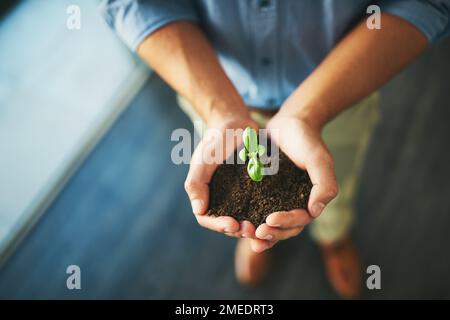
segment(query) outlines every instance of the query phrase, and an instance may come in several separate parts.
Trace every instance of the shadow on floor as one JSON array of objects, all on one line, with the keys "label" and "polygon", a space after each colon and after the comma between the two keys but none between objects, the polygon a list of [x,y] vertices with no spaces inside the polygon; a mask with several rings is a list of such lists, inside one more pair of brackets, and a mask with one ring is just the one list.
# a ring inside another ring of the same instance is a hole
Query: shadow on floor
[{"label": "shadow on floor", "polygon": [[[152,76],[128,109],[94,151],[0,272],[0,298],[200,298],[299,299],[336,298],[326,280],[318,251],[305,232],[298,238],[280,244],[277,248],[272,271],[267,281],[259,287],[250,289],[239,287],[233,278],[232,261],[235,241],[201,228],[194,222],[183,186],[188,166],[174,166],[170,160],[170,152],[174,143],[170,141],[171,130],[181,127],[193,129],[188,120],[177,108],[173,93],[156,76]],[[378,264],[382,271],[382,290],[366,292],[364,298],[450,298],[450,196],[450,152],[448,148],[449,126],[450,41],[431,51],[412,67],[392,81],[382,92],[383,118],[374,136],[364,171],[357,203],[358,217],[354,230],[354,237],[361,252],[364,265]],[[66,267],[72,264],[80,265],[82,272],[82,291],[66,290]]]}]

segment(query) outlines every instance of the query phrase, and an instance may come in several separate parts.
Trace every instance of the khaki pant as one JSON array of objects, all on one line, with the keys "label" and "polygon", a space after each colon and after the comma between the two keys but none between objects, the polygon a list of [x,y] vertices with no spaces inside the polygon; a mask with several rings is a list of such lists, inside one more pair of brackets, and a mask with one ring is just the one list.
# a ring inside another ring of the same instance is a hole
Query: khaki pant
[{"label": "khaki pant", "polygon": [[[314,240],[327,243],[339,241],[349,234],[354,218],[354,198],[359,179],[361,168],[369,141],[374,127],[378,119],[378,94],[375,93],[353,107],[347,110],[325,126],[322,136],[333,156],[336,176],[339,186],[339,194],[324,210],[320,217],[314,220],[310,227],[311,234]],[[201,133],[202,120],[189,103],[178,95],[178,102],[181,108],[193,122],[196,132]],[[267,115],[253,111],[251,116],[263,128],[269,119]]]}]

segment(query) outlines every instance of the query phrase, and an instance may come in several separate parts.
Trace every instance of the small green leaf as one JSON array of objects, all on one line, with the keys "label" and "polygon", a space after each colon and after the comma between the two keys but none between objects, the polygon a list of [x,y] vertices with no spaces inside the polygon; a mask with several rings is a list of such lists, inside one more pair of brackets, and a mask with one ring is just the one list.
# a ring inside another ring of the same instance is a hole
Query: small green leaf
[{"label": "small green leaf", "polygon": [[260,161],[258,159],[254,158],[250,158],[247,168],[248,173],[251,179],[257,182],[262,181],[263,177],[262,170],[262,165]]},{"label": "small green leaf", "polygon": [[258,140],[256,132],[253,128],[249,127],[248,127],[244,130],[243,135],[244,146],[250,154],[252,152],[257,152],[258,146]]},{"label": "small green leaf", "polygon": [[240,159],[245,163],[247,159],[247,150],[244,148],[240,150],[239,154],[238,154]]},{"label": "small green leaf", "polygon": [[258,145],[258,152],[257,152],[260,157],[263,156],[266,150],[264,146],[262,145]]}]

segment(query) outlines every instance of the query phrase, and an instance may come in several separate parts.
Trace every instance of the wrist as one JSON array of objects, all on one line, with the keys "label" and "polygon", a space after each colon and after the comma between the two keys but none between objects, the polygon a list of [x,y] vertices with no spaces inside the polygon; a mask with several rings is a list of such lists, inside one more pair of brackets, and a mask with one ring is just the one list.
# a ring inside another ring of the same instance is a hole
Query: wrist
[{"label": "wrist", "polygon": [[204,119],[208,127],[235,126],[239,126],[239,124],[247,126],[253,122],[251,118],[250,113],[248,109],[242,101],[233,101],[227,102],[222,100],[220,101],[212,102],[205,108],[207,111]]},{"label": "wrist", "polygon": [[330,119],[327,113],[323,111],[323,109],[318,106],[294,105],[283,105],[279,112],[281,116],[293,118],[300,120],[307,124],[311,127],[321,131],[322,129]]},{"label": "wrist", "polygon": [[208,128],[227,129],[244,129],[249,126],[257,129],[257,126],[254,120],[251,118],[249,113],[247,114],[244,113],[240,114],[235,114],[221,113],[213,116],[209,118],[206,124]]}]

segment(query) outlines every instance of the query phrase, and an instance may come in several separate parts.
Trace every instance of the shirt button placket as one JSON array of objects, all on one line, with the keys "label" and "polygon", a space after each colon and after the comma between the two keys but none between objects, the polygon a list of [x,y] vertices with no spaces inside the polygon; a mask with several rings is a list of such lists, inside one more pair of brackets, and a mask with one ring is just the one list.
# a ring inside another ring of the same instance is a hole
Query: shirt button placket
[{"label": "shirt button placket", "polygon": [[276,59],[277,47],[277,19],[276,8],[277,4],[275,0],[255,0],[254,31],[255,41],[256,75],[256,79],[258,86],[258,91],[259,99],[263,99],[260,101],[268,106],[272,106],[276,103],[277,89]]}]

